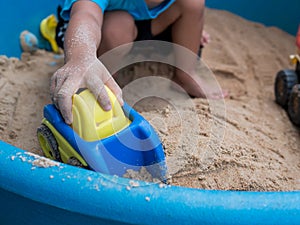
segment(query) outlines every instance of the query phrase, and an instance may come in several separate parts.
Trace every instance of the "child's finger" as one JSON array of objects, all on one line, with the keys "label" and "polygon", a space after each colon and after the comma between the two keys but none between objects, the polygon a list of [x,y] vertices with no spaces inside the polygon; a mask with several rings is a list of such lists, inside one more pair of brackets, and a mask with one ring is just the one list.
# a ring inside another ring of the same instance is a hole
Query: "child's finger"
[{"label": "child's finger", "polygon": [[111,104],[107,91],[105,89],[103,81],[101,80],[99,76],[95,75],[94,75],[88,79],[87,83],[87,87],[93,94],[96,98],[100,105],[105,111],[109,111],[111,108],[112,107]]},{"label": "child's finger", "polygon": [[115,95],[117,99],[121,106],[125,105],[124,104],[123,98],[122,95],[122,90],[112,77],[106,82],[106,85]]},{"label": "child's finger", "polygon": [[58,93],[57,92],[56,98],[57,104],[60,111],[65,121],[65,123],[70,124],[71,124],[73,120],[72,113],[72,97],[75,92],[76,91],[72,91],[72,88],[68,85],[70,84],[64,84]]}]

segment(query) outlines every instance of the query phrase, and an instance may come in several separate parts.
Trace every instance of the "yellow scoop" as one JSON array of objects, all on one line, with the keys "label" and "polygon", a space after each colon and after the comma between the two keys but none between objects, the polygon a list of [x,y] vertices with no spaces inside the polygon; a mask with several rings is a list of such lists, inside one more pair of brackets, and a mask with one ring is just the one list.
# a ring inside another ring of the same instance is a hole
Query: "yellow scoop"
[{"label": "yellow scoop", "polygon": [[53,52],[58,53],[59,53],[59,48],[57,44],[55,39],[56,33],[57,20],[55,16],[55,15],[52,14],[50,15],[41,21],[40,26],[40,30],[42,35],[50,44],[53,51]]}]

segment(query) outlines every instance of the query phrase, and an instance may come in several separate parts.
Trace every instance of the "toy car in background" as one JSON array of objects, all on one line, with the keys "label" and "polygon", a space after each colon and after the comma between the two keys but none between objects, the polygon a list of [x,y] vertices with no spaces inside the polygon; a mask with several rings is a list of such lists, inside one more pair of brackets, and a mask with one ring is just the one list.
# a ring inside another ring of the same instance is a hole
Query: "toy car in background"
[{"label": "toy car in background", "polygon": [[278,72],[276,76],[275,85],[275,94],[276,102],[285,109],[287,110],[288,115],[290,119],[295,125],[300,126],[300,25],[299,28],[296,40],[296,44],[298,48],[298,53],[290,56],[291,63],[295,66],[295,70],[289,69],[285,69]]},{"label": "toy car in background", "polygon": [[37,130],[38,141],[46,157],[55,160],[76,166],[82,167],[106,174],[122,176],[130,169],[136,171],[140,171],[141,167],[145,167],[152,177],[166,182],[167,171],[164,152],[161,141],[151,125],[138,113],[126,103],[121,107],[116,98],[110,90],[106,88],[112,104],[112,109],[104,112],[91,92],[87,89],[73,96],[73,122],[71,126],[65,123],[60,113],[53,104],[44,106],[44,118],[41,125]]}]

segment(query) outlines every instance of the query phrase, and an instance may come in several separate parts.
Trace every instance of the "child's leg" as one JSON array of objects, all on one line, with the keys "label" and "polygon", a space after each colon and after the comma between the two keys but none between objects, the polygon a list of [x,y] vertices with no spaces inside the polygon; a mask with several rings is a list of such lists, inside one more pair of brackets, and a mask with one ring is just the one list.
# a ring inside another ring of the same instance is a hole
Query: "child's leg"
[{"label": "child's leg", "polygon": [[167,27],[172,24],[172,38],[174,43],[178,44],[187,48],[197,54],[200,44],[203,25],[204,4],[204,0],[177,0],[172,6],[152,21],[152,32],[154,36],[163,31]]},{"label": "child's leg", "polygon": [[[102,62],[106,67],[109,71],[114,70],[114,69],[110,63],[113,62],[114,65],[119,65],[122,61],[124,56],[128,53],[131,48],[131,46],[125,49],[124,48],[116,49],[115,48],[123,44],[132,43],[137,35],[137,31],[133,17],[125,11],[113,11],[109,12],[105,12],[103,22],[101,34],[102,34],[101,42],[97,53],[99,58],[103,54],[113,49],[115,53],[107,55],[101,59]],[[115,77],[118,74],[111,74]]]},{"label": "child's leg", "polygon": [[[102,38],[98,52],[98,56],[100,56],[104,53],[117,47],[123,44],[133,42],[137,35],[137,31],[133,17],[125,11],[112,11],[104,13],[104,18],[102,28]],[[123,53],[120,53],[122,58],[127,52]]]},{"label": "child's leg", "polygon": [[179,53],[176,55],[176,59],[181,66],[184,62],[186,67],[190,68],[188,74],[178,69],[176,69],[174,80],[191,95],[197,97],[202,97],[215,98],[222,97],[223,94],[218,91],[210,90],[206,87],[205,83],[198,74],[197,75],[194,69],[198,51],[201,44],[201,38],[203,29],[204,15],[204,0],[177,0],[173,5],[158,17],[152,21],[152,29],[153,35],[159,34],[171,24],[172,24],[172,36],[173,42],[187,48],[188,49],[195,53],[195,59],[187,61],[185,56]]}]

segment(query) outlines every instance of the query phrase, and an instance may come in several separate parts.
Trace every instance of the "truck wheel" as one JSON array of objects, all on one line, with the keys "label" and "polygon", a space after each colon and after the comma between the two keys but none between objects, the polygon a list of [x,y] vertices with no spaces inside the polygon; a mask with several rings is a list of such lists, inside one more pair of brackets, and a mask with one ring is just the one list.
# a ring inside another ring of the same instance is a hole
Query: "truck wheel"
[{"label": "truck wheel", "polygon": [[46,157],[48,158],[62,162],[60,154],[58,149],[58,145],[56,140],[53,134],[49,128],[46,125],[42,124],[37,130],[37,132],[38,140],[43,151]]},{"label": "truck wheel", "polygon": [[288,114],[291,120],[295,125],[300,126],[300,84],[297,84],[296,86],[295,84],[291,92],[289,101],[288,106]]},{"label": "truck wheel", "polygon": [[288,103],[291,91],[294,85],[298,83],[298,80],[296,72],[293,70],[285,69],[287,70],[282,70],[278,72],[276,77],[275,84],[275,99],[278,104],[283,107],[286,108]]},{"label": "truck wheel", "polygon": [[71,157],[70,159],[69,157],[68,164],[78,167],[80,167],[84,168],[83,164],[76,158],[75,157]]},{"label": "truck wheel", "polygon": [[[300,62],[298,61],[296,65],[296,70],[295,70],[298,76],[298,79],[300,79]],[[299,82],[300,82],[300,81],[299,80]]]}]

